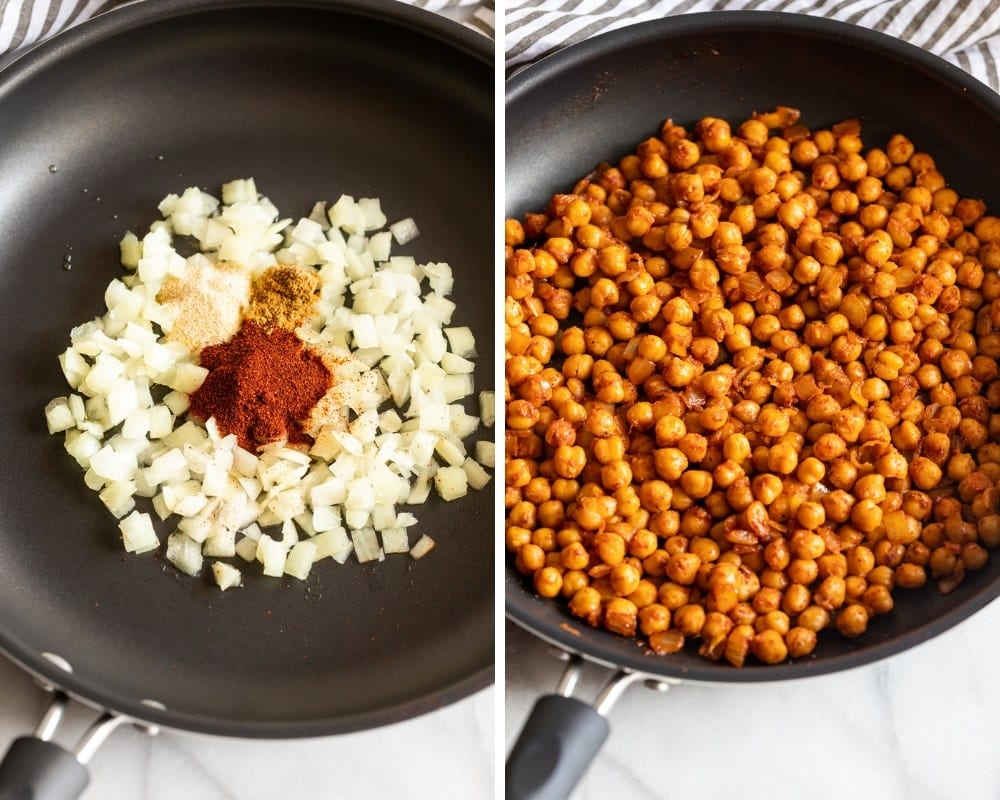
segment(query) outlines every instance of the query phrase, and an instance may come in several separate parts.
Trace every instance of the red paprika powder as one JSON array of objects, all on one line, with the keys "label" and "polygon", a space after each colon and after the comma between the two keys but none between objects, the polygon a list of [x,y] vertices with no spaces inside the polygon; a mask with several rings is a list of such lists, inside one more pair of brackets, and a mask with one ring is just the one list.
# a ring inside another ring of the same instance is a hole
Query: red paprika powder
[{"label": "red paprika powder", "polygon": [[200,364],[210,371],[201,387],[190,396],[190,414],[204,420],[214,417],[219,428],[224,434],[236,434],[241,447],[253,452],[261,445],[287,438],[289,443],[311,443],[311,439],[304,431],[302,423],[331,386],[331,375],[320,357],[306,348],[295,334],[279,327],[264,328],[251,321],[245,321],[235,336],[227,342],[207,347],[200,352]]}]

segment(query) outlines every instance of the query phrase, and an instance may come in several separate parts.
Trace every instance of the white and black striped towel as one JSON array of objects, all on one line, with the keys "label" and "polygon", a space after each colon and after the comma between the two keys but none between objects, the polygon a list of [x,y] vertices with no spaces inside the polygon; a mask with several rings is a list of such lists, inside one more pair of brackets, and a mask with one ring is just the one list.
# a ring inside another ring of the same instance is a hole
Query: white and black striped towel
[{"label": "white and black striped towel", "polygon": [[559,48],[624,25],[681,13],[727,10],[759,10],[797,12],[833,18],[880,31],[917,45],[954,63],[999,92],[998,64],[1000,57],[1000,0],[506,0],[504,17],[506,62],[508,70],[537,59]]},{"label": "white and black striped towel", "polygon": [[[94,16],[122,4],[126,0],[0,0],[0,55],[27,47]],[[490,0],[404,0],[410,4],[447,15],[491,36],[495,27],[494,14],[494,3]],[[156,0],[140,0],[144,2],[156,2]]]}]

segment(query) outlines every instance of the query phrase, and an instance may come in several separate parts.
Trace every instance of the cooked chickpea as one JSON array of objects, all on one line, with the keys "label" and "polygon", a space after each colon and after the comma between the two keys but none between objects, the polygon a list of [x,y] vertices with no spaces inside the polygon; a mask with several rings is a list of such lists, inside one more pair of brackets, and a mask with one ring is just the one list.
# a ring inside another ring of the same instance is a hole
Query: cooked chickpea
[{"label": "cooked chickpea", "polygon": [[862,635],[867,629],[869,618],[869,612],[863,605],[855,603],[846,606],[836,615],[835,622],[838,631],[846,637],[853,638]]},{"label": "cooked chickpea", "polygon": [[751,648],[753,655],[765,664],[775,664],[784,661],[788,655],[788,647],[781,632],[773,629],[767,629],[757,634],[752,641]]},{"label": "cooked chickpea", "polygon": [[685,586],[693,584],[697,576],[702,563],[701,559],[694,553],[684,552],[672,555],[665,566],[665,572],[672,582]]},{"label": "cooked chickpea", "polygon": [[980,200],[959,196],[930,157],[900,133],[866,153],[856,120],[809,132],[794,110],[780,108],[736,125],[708,116],[688,130],[670,122],[613,166],[603,166],[540,213],[505,221],[505,545],[517,570],[542,598],[563,598],[573,616],[624,636],[643,636],[656,654],[676,653],[692,638],[703,656],[741,666],[750,655],[767,664],[812,654],[819,631],[832,626],[850,638],[865,633],[870,617],[892,612],[894,589],[917,589],[934,576],[942,592],[954,588],[967,571],[985,568],[989,549],[1000,545],[1000,367],[1000,220]]},{"label": "cooked chickpea", "polygon": [[703,606],[696,604],[686,604],[677,609],[673,614],[673,621],[676,628],[685,636],[696,636],[700,634],[705,623],[707,614]]},{"label": "cooked chickpea", "polygon": [[816,631],[801,626],[797,626],[790,629],[785,636],[785,641],[788,651],[789,658],[801,658],[806,656],[813,652],[816,646],[818,639]]}]

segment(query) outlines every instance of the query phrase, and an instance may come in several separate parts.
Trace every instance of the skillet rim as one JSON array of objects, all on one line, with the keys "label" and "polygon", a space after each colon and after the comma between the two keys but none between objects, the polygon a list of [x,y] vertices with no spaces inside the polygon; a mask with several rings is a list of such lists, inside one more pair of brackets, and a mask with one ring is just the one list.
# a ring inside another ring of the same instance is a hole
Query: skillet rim
[{"label": "skillet rim", "polygon": [[[654,677],[702,683],[760,683],[813,677],[868,665],[904,652],[960,624],[1000,596],[1000,569],[967,597],[946,612],[882,641],[863,645],[849,652],[775,665],[749,665],[738,669],[700,657],[684,663],[653,655],[638,639],[630,639],[590,627],[568,614],[562,605],[532,594],[513,569],[511,560],[500,545],[505,558],[505,618],[548,643],[602,667],[644,673]],[[932,53],[890,35],[837,20],[798,13],[742,10],[675,14],[661,19],[636,23],[618,28],[556,50],[528,65],[518,65],[505,83],[505,162],[510,163],[510,133],[517,117],[509,113],[522,97],[557,82],[561,76],[613,52],[619,58],[627,56],[629,48],[661,41],[674,42],[686,36],[706,37],[715,34],[774,34],[777,29],[815,38],[838,39],[856,47],[884,53],[917,72],[931,74],[962,93],[994,117],[1000,130],[1000,95],[973,76]],[[505,205],[505,216],[519,217],[544,205],[548,198],[527,207]]]},{"label": "skillet rim", "polygon": [[[0,60],[0,107],[7,94],[61,62],[102,42],[141,27],[206,13],[270,10],[278,12],[317,11],[334,15],[375,19],[393,25],[406,34],[426,40],[432,46],[449,48],[493,69],[495,65],[495,40],[442,15],[395,0],[158,0],[154,3],[132,0],[67,29],[14,55],[11,60]],[[391,705],[352,714],[313,719],[253,719],[194,714],[128,701],[99,682],[91,682],[64,670],[12,636],[0,622],[0,654],[38,680],[43,687],[61,690],[82,704],[99,710],[113,712],[136,722],[202,734],[260,739],[308,738],[365,730],[403,721],[437,710],[470,696],[495,683],[495,640],[490,661],[451,683]]]}]

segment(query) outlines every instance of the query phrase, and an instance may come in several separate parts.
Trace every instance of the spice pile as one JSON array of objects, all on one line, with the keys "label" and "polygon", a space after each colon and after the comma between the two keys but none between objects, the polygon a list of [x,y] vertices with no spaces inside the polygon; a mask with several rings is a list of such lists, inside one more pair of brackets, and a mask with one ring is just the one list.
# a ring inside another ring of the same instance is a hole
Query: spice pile
[{"label": "spice pile", "polygon": [[809,655],[826,628],[851,638],[864,634],[872,618],[892,612],[896,590],[915,590],[932,581],[949,593],[1000,543],[1000,218],[988,215],[983,201],[958,196],[925,152],[901,134],[865,152],[857,121],[810,131],[792,108],[780,108],[737,125],[707,116],[689,130],[671,121],[616,164],[602,164],[568,194],[554,196],[546,211],[506,222],[506,544],[516,567],[543,597],[562,598],[572,615],[621,635],[642,637],[657,654],[677,652],[687,645],[713,661],[773,663]]},{"label": "spice pile", "polygon": [[[478,407],[472,408],[475,341],[469,327],[448,327],[455,309],[451,267],[390,254],[393,238],[403,244],[416,233],[412,219],[388,227],[378,200],[341,197],[331,208],[319,202],[307,219],[284,219],[248,178],[223,185],[222,202],[194,187],[159,204],[163,217],[140,239],[129,232],[121,242],[122,262],[130,273],[106,287],[106,314],[74,329],[59,362],[73,392],[48,403],[46,417],[50,433],[65,432],[65,447],[85,471],[84,481],[120,521],[125,550],[138,553],[157,549],[161,544],[153,516],[176,524],[166,539],[166,558],[186,574],[199,574],[206,558],[260,561],[265,575],[305,578],[315,562],[328,556],[343,564],[353,553],[360,562],[383,560],[388,553],[426,554],[435,544],[429,536],[410,533],[418,519],[396,506],[426,502],[433,486],[445,501],[486,485],[493,462],[493,442],[479,440],[470,454],[465,444],[483,422],[492,425],[492,392],[480,392]],[[214,561],[212,575],[222,589],[242,584],[242,573],[233,563]],[[201,252],[185,259],[173,248],[174,236],[193,237]],[[153,514],[136,508],[137,497],[151,500]]]}]

